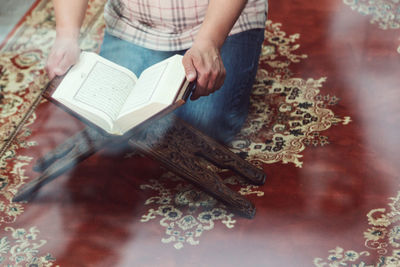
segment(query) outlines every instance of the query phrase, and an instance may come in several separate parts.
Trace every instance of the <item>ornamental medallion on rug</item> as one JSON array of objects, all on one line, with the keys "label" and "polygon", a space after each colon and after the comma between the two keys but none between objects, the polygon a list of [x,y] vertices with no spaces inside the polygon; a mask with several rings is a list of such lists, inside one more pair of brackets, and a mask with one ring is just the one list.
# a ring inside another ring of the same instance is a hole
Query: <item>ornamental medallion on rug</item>
[{"label": "ornamental medallion on rug", "polygon": [[[160,240],[164,243],[170,243],[177,249],[183,248],[185,244],[196,245],[200,243],[200,238],[204,232],[214,229],[215,224],[221,223],[229,229],[233,228],[236,221],[233,214],[228,211],[225,206],[207,194],[197,189],[172,173],[168,172],[157,180],[151,179],[148,184],[141,185],[141,190],[152,190],[156,195],[146,200],[145,205],[150,207],[146,214],[142,215],[141,222],[148,222],[155,219],[159,220],[161,225],[165,230],[165,236]],[[257,186],[248,185],[240,188],[239,192],[243,195],[249,195],[254,194],[259,197],[264,195],[264,192],[257,190]],[[224,179],[224,183],[230,186],[240,186],[241,182],[237,177],[231,177]]]},{"label": "ornamental medallion on rug", "polygon": [[[353,250],[345,250],[339,246],[329,251],[329,255],[326,259],[318,258],[314,258],[314,264],[319,267],[324,266],[329,266],[333,267],[340,266],[352,266],[375,267],[379,267],[383,266],[388,267],[396,267],[400,266],[400,190],[395,197],[390,198],[391,202],[388,204],[389,208],[379,208],[370,210],[367,216],[369,228],[365,230],[363,234],[365,241],[364,245],[366,250],[361,252],[357,252]],[[367,257],[374,253],[377,255],[378,260],[372,261]]]}]

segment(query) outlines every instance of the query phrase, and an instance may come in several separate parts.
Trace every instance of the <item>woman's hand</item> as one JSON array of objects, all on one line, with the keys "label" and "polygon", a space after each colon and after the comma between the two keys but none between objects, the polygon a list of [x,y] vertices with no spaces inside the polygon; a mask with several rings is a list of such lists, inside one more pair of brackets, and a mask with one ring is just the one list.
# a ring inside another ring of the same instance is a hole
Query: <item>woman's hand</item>
[{"label": "woman's hand", "polygon": [[80,53],[78,41],[81,26],[84,18],[88,3],[88,0],[53,0],[56,22],[56,39],[54,44],[47,59],[46,68],[49,78],[52,79],[56,76],[64,75],[68,69],[78,61]]},{"label": "woman's hand", "polygon": [[60,76],[65,74],[69,68],[77,62],[80,54],[80,50],[78,42],[76,38],[71,38],[57,37],[49,55],[47,60],[46,67],[47,72],[50,79],[52,79],[56,76]]},{"label": "woman's hand", "polygon": [[218,46],[207,40],[203,40],[199,41],[195,41],[193,45],[185,54],[182,61],[185,69],[186,77],[189,81],[196,81],[196,88],[191,97],[192,100],[198,99],[201,96],[206,96],[214,92],[221,87],[224,81],[226,73],[221,57]]},{"label": "woman's hand", "polygon": [[226,71],[221,58],[220,49],[233,26],[246,4],[248,0],[210,0],[208,6],[205,18],[201,26],[199,31],[196,35],[193,45],[185,54],[183,58],[183,63],[186,74],[186,78],[190,81],[197,81],[195,91],[190,99],[195,100],[201,96],[205,96],[214,92],[222,86],[226,75]]},{"label": "woman's hand", "polygon": [[78,41],[76,38],[57,37],[49,55],[47,61],[46,66],[46,70],[50,79],[52,79],[56,76],[60,76],[66,73],[69,68],[77,62],[79,58],[80,52]]}]

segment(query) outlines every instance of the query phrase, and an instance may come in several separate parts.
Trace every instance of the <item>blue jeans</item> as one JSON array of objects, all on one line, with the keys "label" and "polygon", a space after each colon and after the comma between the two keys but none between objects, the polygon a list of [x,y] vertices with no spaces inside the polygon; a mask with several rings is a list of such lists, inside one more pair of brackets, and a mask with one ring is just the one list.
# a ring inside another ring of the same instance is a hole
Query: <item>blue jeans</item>
[{"label": "blue jeans", "polygon": [[[247,117],[251,91],[258,65],[258,60],[260,55],[262,43],[264,39],[264,29],[255,29],[229,36],[221,49],[221,55],[226,71],[226,77],[223,85],[219,90],[208,96],[202,97],[194,101],[188,100],[187,103],[175,111],[176,115],[214,139],[223,143],[229,143],[240,130]],[[105,35],[101,49],[100,54],[104,57],[121,65],[131,70],[138,76],[146,68],[175,54],[184,54],[187,50],[177,51],[157,51],[144,48],[105,33]]]}]

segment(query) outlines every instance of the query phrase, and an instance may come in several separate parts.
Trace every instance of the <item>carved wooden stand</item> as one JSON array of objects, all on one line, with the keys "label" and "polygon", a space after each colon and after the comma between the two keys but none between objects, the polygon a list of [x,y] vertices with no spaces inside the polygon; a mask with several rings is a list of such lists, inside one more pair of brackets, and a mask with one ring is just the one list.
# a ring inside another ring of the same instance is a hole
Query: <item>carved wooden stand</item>
[{"label": "carved wooden stand", "polygon": [[93,128],[88,127],[69,139],[54,150],[37,161],[34,170],[42,172],[40,176],[27,184],[16,194],[13,201],[20,201],[29,199],[31,195],[41,187],[81,161],[87,158],[97,151],[111,145],[126,142],[143,154],[159,162],[170,171],[192,183],[222,202],[234,212],[247,218],[253,218],[255,214],[255,207],[251,202],[238,193],[228,188],[217,174],[200,165],[199,156],[219,167],[229,169],[244,177],[253,184],[260,185],[264,184],[266,177],[262,170],[256,168],[223,146],[171,114],[158,120],[147,123],[137,128],[127,136],[117,137],[111,137]]}]

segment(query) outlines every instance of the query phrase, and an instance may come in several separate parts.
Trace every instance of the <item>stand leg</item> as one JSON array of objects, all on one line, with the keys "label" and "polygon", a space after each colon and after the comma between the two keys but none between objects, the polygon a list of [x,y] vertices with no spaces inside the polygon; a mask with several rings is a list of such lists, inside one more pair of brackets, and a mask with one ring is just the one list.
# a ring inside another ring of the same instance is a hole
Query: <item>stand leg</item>
[{"label": "stand leg", "polygon": [[[249,218],[253,218],[255,214],[255,208],[253,204],[243,196],[226,186],[218,175],[208,170],[201,165],[197,155],[205,145],[203,143],[206,141],[201,134],[197,136],[194,131],[188,131],[185,125],[181,124],[181,120],[175,121],[174,116],[169,116],[150,126],[138,136],[129,140],[129,144],[151,158],[161,163],[164,167],[199,187],[204,191],[208,193],[225,204],[232,210],[242,216]],[[227,156],[228,160],[222,161],[223,157],[211,157],[221,165],[233,165],[228,162],[232,161],[232,156]],[[218,150],[218,146],[222,145],[216,144],[215,150],[221,153],[233,153],[229,151]],[[209,152],[205,152],[206,155],[212,153],[211,149]],[[237,160],[233,156],[233,163]],[[200,140],[202,144],[199,145]]]},{"label": "stand leg", "polygon": [[189,181],[225,204],[236,213],[247,218],[253,218],[255,214],[255,208],[253,204],[241,195],[233,191],[225,185],[218,175],[204,168],[198,163],[198,159],[193,154],[187,153],[183,153],[179,151],[172,151],[166,152],[161,150],[155,149],[144,142],[134,140],[130,140],[129,143],[136,149],[137,149],[151,158],[161,163],[165,167],[179,176]]},{"label": "stand leg", "polygon": [[255,184],[263,184],[265,180],[265,174],[210,138],[202,134],[171,114],[161,119],[137,128],[130,135],[116,138],[105,135],[93,128],[87,128],[77,134],[38,161],[34,169],[43,172],[39,177],[26,184],[14,197],[13,201],[27,200],[35,191],[61,174],[106,146],[129,141],[128,144],[142,153],[158,161],[171,171],[194,184],[221,201],[234,211],[244,217],[251,218],[255,216],[255,208],[253,204],[241,195],[227,187],[218,175],[208,170],[201,165],[198,155],[219,167],[228,168],[236,172]]},{"label": "stand leg", "polygon": [[159,143],[166,142],[159,138],[168,139],[165,135],[167,131],[171,132],[168,142],[170,143],[169,147],[173,148],[172,143],[176,146],[180,146],[181,151],[187,151],[188,149],[193,153],[204,158],[218,167],[232,170],[255,185],[263,185],[266,179],[266,175],[263,171],[244,160],[224,146],[217,142],[213,139],[205,135],[187,123],[173,115],[169,115],[160,120],[157,124],[154,124],[146,128],[148,129],[152,128],[157,133],[151,133],[150,130],[146,130],[145,134],[152,135],[152,139],[157,139]]},{"label": "stand leg", "polygon": [[[257,168],[241,158],[222,145],[217,142],[213,139],[201,133],[183,121],[180,121],[180,123],[176,124],[176,131],[180,133],[184,136],[190,136],[191,147],[196,151],[195,154],[204,158],[218,167],[232,170],[252,183],[258,185],[263,185],[266,179],[266,175],[262,170]],[[182,133],[186,131],[188,133]]]},{"label": "stand leg", "polygon": [[41,175],[23,186],[13,198],[13,202],[28,200],[31,195],[44,185],[87,158],[103,147],[112,140],[111,138],[102,134],[96,130],[91,128],[86,128],[69,139],[53,151],[45,155],[43,158],[39,159],[33,169],[43,172]]}]

